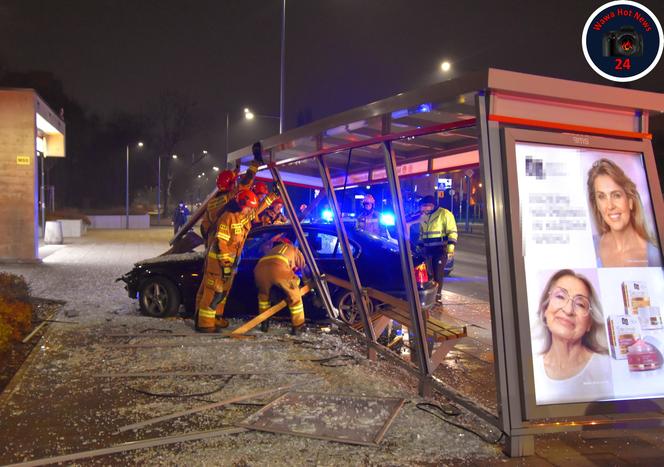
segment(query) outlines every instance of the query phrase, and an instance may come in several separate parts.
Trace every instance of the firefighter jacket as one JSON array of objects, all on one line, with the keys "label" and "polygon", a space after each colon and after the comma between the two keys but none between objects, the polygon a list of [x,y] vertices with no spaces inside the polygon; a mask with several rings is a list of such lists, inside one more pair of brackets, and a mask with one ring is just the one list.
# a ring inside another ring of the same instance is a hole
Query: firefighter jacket
[{"label": "firefighter jacket", "polygon": [[264,226],[284,224],[287,223],[287,218],[280,212],[273,209],[266,209],[259,217],[258,225]]},{"label": "firefighter jacket", "polygon": [[259,261],[259,263],[274,261],[280,262],[287,266],[289,270],[294,271],[303,270],[305,264],[305,260],[303,255],[298,248],[291,244],[285,243],[280,243],[275,246],[264,256]]},{"label": "firefighter jacket", "polygon": [[252,226],[252,221],[262,212],[271,205],[273,201],[278,197],[275,193],[268,194],[257,208],[244,215],[240,212],[233,212],[229,211],[223,212],[219,221],[216,237],[217,241],[213,243],[208,254],[210,260],[216,259],[222,264],[222,276],[227,277],[231,276],[233,270],[236,266],[247,236]]},{"label": "firefighter jacket", "polygon": [[208,201],[205,214],[203,216],[201,224],[201,232],[208,245],[212,239],[208,240],[209,235],[215,227],[221,216],[223,208],[229,201],[235,197],[239,190],[244,189],[250,189],[253,183],[259,163],[253,160],[249,167],[238,183],[238,185],[228,192],[218,192],[213,198]]},{"label": "firefighter jacket", "polygon": [[356,229],[364,231],[369,234],[380,236],[384,234],[386,229],[380,223],[380,216],[375,210],[369,211],[364,210],[357,216]]},{"label": "firefighter jacket", "polygon": [[425,246],[447,246],[447,252],[450,253],[454,252],[458,237],[456,222],[452,213],[444,208],[440,207],[429,214],[422,214],[419,221],[419,243]]}]

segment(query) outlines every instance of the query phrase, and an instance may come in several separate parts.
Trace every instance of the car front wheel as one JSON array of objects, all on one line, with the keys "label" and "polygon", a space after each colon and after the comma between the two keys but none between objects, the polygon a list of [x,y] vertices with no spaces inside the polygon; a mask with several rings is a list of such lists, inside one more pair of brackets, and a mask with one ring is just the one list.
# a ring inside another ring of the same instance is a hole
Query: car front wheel
[{"label": "car front wheel", "polygon": [[140,307],[143,313],[149,316],[156,317],[164,317],[176,314],[179,308],[180,302],[178,290],[173,282],[163,277],[152,277],[143,282],[139,290],[139,299]]}]

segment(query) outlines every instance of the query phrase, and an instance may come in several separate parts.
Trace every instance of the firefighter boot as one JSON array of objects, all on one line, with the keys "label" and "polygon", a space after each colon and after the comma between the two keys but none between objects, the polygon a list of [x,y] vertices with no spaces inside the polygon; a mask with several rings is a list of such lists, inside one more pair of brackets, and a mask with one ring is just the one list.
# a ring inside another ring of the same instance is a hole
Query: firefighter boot
[{"label": "firefighter boot", "polygon": [[198,310],[196,318],[196,326],[195,328],[197,332],[207,333],[211,333],[215,332],[215,311],[206,307],[204,307]]},{"label": "firefighter boot", "polygon": [[223,315],[216,315],[215,318],[215,327],[218,331],[220,329],[227,328],[229,325],[229,321],[223,318]]},{"label": "firefighter boot", "polygon": [[269,320],[269,319],[262,322],[261,323],[260,328],[262,332],[267,333],[269,330],[269,325],[270,327]]},{"label": "firefighter boot", "polygon": [[304,330],[305,318],[304,313],[304,309],[302,301],[298,301],[298,302],[288,306],[291,314],[291,320],[292,324],[291,335],[298,335]]}]

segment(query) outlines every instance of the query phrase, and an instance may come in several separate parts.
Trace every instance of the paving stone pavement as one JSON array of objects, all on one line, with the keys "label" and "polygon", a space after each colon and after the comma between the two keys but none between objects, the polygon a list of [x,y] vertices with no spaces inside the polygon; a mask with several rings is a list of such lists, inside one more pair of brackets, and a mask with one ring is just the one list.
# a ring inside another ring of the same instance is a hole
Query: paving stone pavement
[{"label": "paving stone pavement", "polygon": [[[65,245],[43,246],[40,251],[43,262],[39,264],[0,264],[0,270],[23,275],[29,281],[34,296],[67,301],[65,309],[81,313],[76,319],[83,325],[94,325],[106,323],[113,314],[136,320],[148,320],[138,315],[136,302],[129,298],[121,284],[113,280],[130,270],[135,261],[161,254],[168,248],[167,244],[172,232],[170,228],[154,228],[147,230],[92,230],[84,237],[77,239],[66,239]],[[623,465],[664,465],[664,428],[649,428],[640,430],[610,430],[541,436],[536,439],[536,455],[529,458],[484,460],[478,463],[469,460],[468,465],[496,465],[500,464],[548,466]],[[490,362],[490,354],[479,355],[479,351],[487,351],[482,345],[490,345],[490,322],[487,305],[467,304],[465,308],[471,308],[477,313],[471,314],[458,310],[446,309],[450,316],[477,327],[473,330],[474,343],[462,352],[471,352]]]},{"label": "paving stone pavement", "polygon": [[168,241],[172,235],[172,229],[168,227],[142,230],[89,230],[85,236],[78,238],[66,238],[64,245],[48,245],[40,247],[41,264],[0,264],[0,270],[23,275],[29,283],[34,296],[66,301],[65,309],[79,313],[79,319],[97,321],[105,315],[99,313],[100,308],[123,314],[132,313],[136,308],[136,302],[128,297],[122,285],[114,280],[130,270],[136,261],[159,255],[168,249]]}]

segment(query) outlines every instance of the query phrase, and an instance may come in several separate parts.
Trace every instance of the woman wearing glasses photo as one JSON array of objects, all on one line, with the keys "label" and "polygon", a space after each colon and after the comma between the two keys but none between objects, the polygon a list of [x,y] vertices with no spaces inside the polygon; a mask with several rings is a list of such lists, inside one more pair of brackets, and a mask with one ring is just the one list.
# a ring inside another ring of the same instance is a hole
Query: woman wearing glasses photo
[{"label": "woman wearing glasses photo", "polygon": [[595,161],[588,173],[587,187],[591,210],[599,236],[595,240],[599,267],[636,267],[661,266],[661,255],[653,236],[646,224],[643,205],[635,184],[616,163],[605,158]]},{"label": "woman wearing glasses photo", "polygon": [[537,404],[595,401],[612,397],[610,360],[608,356],[605,328],[601,306],[591,283],[587,278],[569,269],[557,271],[549,280],[541,295],[533,336],[542,344],[538,353],[535,348],[533,361],[536,399]]}]

